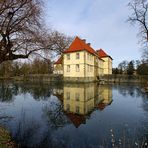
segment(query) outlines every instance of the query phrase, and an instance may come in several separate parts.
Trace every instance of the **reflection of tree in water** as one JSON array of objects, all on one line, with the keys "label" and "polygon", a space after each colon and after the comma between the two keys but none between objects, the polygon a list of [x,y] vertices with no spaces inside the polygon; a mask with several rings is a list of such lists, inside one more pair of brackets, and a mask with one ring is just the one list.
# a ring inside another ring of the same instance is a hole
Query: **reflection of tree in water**
[{"label": "reflection of tree in water", "polygon": [[0,83],[0,101],[3,102],[10,102],[14,100],[14,96],[18,94],[19,93],[19,89],[17,85],[14,85],[10,83],[1,82],[3,83]]},{"label": "reflection of tree in water", "polygon": [[44,107],[43,111],[45,114],[47,118],[49,126],[55,129],[57,129],[57,128],[65,126],[65,125],[70,123],[70,122],[64,114],[63,109],[63,104],[58,100],[56,101],[54,101],[50,103],[50,105],[45,106],[45,109]]},{"label": "reflection of tree in water", "polygon": [[22,93],[26,94],[24,93],[30,93],[32,95],[35,100],[44,100],[48,99],[51,95],[52,90],[50,86],[51,85],[43,84],[30,83],[27,83],[19,85],[21,88],[21,93]]},{"label": "reflection of tree in water", "polygon": [[118,86],[119,93],[123,95],[124,96],[130,95],[131,97],[135,97],[136,93],[135,92],[136,88],[135,90],[136,87],[132,85],[133,86],[127,85],[122,85]]},{"label": "reflection of tree in water", "polygon": [[14,134],[13,132],[13,137],[17,142],[18,143],[22,145],[22,146],[26,146],[27,144],[27,146],[31,145],[33,141],[33,137],[37,134],[38,129],[40,128],[38,122],[35,122],[34,119],[30,120],[30,121],[26,119],[25,114],[26,113],[23,113],[19,121],[18,120],[15,126],[16,127],[15,132]]},{"label": "reflection of tree in water", "polygon": [[[15,125],[15,129],[13,135],[13,137],[17,143],[19,143],[21,146],[28,147],[40,148],[45,147],[55,147],[55,146],[58,142],[58,144],[62,141],[60,139],[56,139],[58,138],[52,136],[53,132],[60,127],[66,125],[64,124],[68,124],[68,122],[65,116],[63,115],[62,110],[62,105],[61,103],[57,101],[58,102],[51,103],[48,108],[48,106],[45,106],[44,110],[43,108],[43,112],[45,116],[46,119],[47,117],[47,125],[43,124],[42,125],[42,121],[37,121],[32,117],[33,118],[28,118],[28,116],[26,114],[25,110],[22,110],[20,117],[19,121],[18,119]],[[64,147],[61,142],[61,145],[60,147]],[[42,116],[43,118],[45,117],[43,116]],[[42,117],[41,119],[43,120]],[[57,145],[58,146],[59,148],[59,145]]]},{"label": "reflection of tree in water", "polygon": [[26,93],[30,93],[33,97],[35,100],[47,100],[51,95],[53,91],[53,88],[56,87],[52,84],[39,83],[27,82],[29,83],[25,83],[19,84],[19,86],[21,89],[21,93],[25,94]]},{"label": "reflection of tree in water", "polygon": [[124,96],[129,96],[130,95],[132,97],[140,97],[144,98],[147,96],[145,94],[141,93],[140,86],[134,85],[124,84],[120,85],[116,84],[118,85],[113,85],[113,88],[119,91],[119,94],[122,94]]},{"label": "reflection of tree in water", "polygon": [[26,116],[26,114],[24,110],[22,110],[21,115],[19,121],[18,119],[15,125],[15,129],[16,130],[12,129],[13,132],[12,135],[15,140],[20,146],[21,147],[38,147],[38,148],[42,146],[42,145],[46,143],[50,144],[51,134],[49,130],[47,129],[46,131],[42,130],[44,129],[44,127],[41,123],[41,122],[36,121],[32,116],[32,118],[28,118],[28,116]]},{"label": "reflection of tree in water", "polygon": [[[10,83],[8,82],[1,82],[0,85],[0,101],[3,102],[9,102],[14,100],[16,95],[21,94],[30,93],[33,97],[34,99],[39,100],[46,100],[51,96],[53,89],[54,85],[50,84],[37,83],[29,82]],[[57,87],[61,87],[60,85]]]}]

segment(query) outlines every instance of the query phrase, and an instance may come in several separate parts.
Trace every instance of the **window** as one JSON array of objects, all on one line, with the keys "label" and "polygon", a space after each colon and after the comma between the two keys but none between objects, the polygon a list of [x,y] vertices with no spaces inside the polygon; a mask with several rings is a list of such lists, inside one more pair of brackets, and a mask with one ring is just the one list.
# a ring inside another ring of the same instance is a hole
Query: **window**
[{"label": "window", "polygon": [[76,93],[75,96],[76,101],[79,101],[80,96],[79,93]]},{"label": "window", "polygon": [[70,110],[70,105],[68,103],[66,106],[66,111],[69,112]]},{"label": "window", "polygon": [[91,54],[87,53],[87,59],[89,60],[93,60],[93,56]]},{"label": "window", "polygon": [[87,58],[89,61],[89,53],[87,53]]},{"label": "window", "polygon": [[70,98],[70,92],[67,92],[66,95],[68,101]]},{"label": "window", "polygon": [[76,106],[76,113],[79,113],[79,106]]},{"label": "window", "polygon": [[70,54],[67,54],[67,60],[70,60]]},{"label": "window", "polygon": [[79,64],[76,64],[76,72],[79,72],[80,68],[79,69]]},{"label": "window", "polygon": [[80,57],[79,53],[76,53],[76,59],[79,59]]},{"label": "window", "polygon": [[70,72],[70,65],[67,65],[67,72]]}]

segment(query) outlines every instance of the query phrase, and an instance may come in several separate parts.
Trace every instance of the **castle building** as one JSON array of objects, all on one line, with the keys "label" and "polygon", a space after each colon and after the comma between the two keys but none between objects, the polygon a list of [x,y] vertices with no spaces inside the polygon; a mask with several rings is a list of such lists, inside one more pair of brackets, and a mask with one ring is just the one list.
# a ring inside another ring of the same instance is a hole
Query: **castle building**
[{"label": "castle building", "polygon": [[113,60],[106,52],[101,49],[95,51],[91,46],[90,43],[86,43],[86,40],[83,40],[78,37],[76,37],[69,47],[69,48],[65,50],[61,56],[54,64],[54,73],[57,74],[61,74],[64,76],[64,80],[80,81],[84,81],[88,82],[90,81],[94,81],[100,78],[102,75],[107,74],[112,74],[112,60]]}]

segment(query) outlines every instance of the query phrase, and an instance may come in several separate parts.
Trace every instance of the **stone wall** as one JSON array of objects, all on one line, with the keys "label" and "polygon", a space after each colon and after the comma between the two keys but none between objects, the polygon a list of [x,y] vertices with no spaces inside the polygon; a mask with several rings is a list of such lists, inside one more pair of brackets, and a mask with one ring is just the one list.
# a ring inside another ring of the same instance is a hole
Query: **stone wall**
[{"label": "stone wall", "polygon": [[95,78],[93,77],[64,77],[64,82],[95,82]]},{"label": "stone wall", "polygon": [[105,75],[101,77],[101,80],[105,82],[120,83],[148,83],[148,75],[143,76],[135,75],[121,75],[113,74],[111,75]]}]

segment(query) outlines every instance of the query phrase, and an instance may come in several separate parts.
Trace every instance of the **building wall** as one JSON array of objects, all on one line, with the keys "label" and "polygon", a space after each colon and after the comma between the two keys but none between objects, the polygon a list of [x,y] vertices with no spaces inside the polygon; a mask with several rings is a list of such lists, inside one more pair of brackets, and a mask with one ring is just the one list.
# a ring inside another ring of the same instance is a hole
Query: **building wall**
[{"label": "building wall", "polygon": [[84,52],[85,56],[85,77],[94,77],[95,75],[95,68],[94,66],[95,62],[94,64],[95,60],[95,56],[86,51]]},{"label": "building wall", "polygon": [[100,103],[103,104],[107,105],[111,104],[112,100],[112,87],[109,85],[99,85],[98,87],[97,83],[85,83],[81,84],[73,83],[65,83],[62,89],[55,89],[54,91],[54,95],[56,95],[63,103],[63,107],[65,112],[76,113],[76,114],[85,115],[89,113],[95,109]]},{"label": "building wall", "polygon": [[[64,54],[64,62],[63,60],[64,66],[64,77],[84,77],[84,51],[82,51],[78,52],[68,53]],[[76,53],[79,53],[79,59],[76,59]],[[77,72],[76,69],[76,65],[79,65],[79,69]],[[70,57],[70,59],[67,58],[67,55],[71,56]],[[67,66],[70,66],[69,71],[66,69],[68,69]]]},{"label": "building wall", "polygon": [[98,59],[98,76],[102,76],[104,74],[103,71],[103,67],[104,61],[100,59]]},{"label": "building wall", "polygon": [[106,74],[112,74],[112,61],[110,57],[105,57],[101,59],[105,60],[104,61],[103,66],[103,73]]},{"label": "building wall", "polygon": [[96,92],[94,90],[94,85],[93,85],[87,84],[89,85],[65,85],[64,88],[64,100],[63,102],[64,106],[64,110],[68,112],[84,115],[88,113],[94,109],[94,97]]},{"label": "building wall", "polygon": [[[65,54],[64,55],[64,77],[94,77],[94,62],[95,56],[85,51],[81,51],[79,52],[67,53]],[[79,71],[76,71],[76,65],[79,65]],[[79,59],[76,59],[76,57],[77,53],[79,53]],[[70,71],[67,70],[67,66],[70,66]],[[67,57],[68,53],[70,57],[70,59],[67,58]]]},{"label": "building wall", "polygon": [[99,89],[98,87],[99,90],[97,91],[100,91],[100,96],[103,101],[103,103],[107,105],[111,103],[112,101],[112,87],[108,85],[103,85],[105,86],[102,85]]},{"label": "building wall", "polygon": [[112,74],[112,59],[109,59],[109,74]]},{"label": "building wall", "polygon": [[[102,60],[86,51],[78,51],[80,52],[65,53],[63,56],[63,67],[62,64],[55,64],[54,67],[54,73],[57,74],[63,74],[65,80],[69,80],[70,78],[75,81],[81,79],[83,82],[85,77],[87,82],[91,80],[91,81],[96,80],[99,75],[99,77],[102,76],[104,74],[112,74],[112,61],[110,57],[106,57],[102,58]],[[79,54],[79,58],[77,58],[77,54]]]}]

